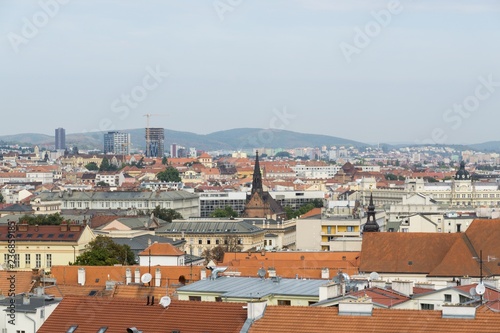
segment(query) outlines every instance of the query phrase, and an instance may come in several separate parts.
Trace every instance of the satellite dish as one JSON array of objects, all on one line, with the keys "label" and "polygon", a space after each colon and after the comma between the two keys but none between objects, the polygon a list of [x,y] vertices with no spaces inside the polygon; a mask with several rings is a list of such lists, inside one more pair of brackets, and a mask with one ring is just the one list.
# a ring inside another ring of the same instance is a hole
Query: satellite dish
[{"label": "satellite dish", "polygon": [[171,303],[171,298],[168,296],[163,296],[160,300],[159,304],[165,308],[168,307]]},{"label": "satellite dish", "polygon": [[145,284],[145,283],[149,283],[152,279],[152,275],[150,273],[146,273],[141,276],[141,282]]},{"label": "satellite dish", "polygon": [[260,268],[258,271],[258,273],[257,273],[260,278],[264,278],[266,274],[266,270],[264,268]]},{"label": "satellite dish", "polygon": [[380,279],[380,275],[376,272],[372,272],[371,274],[370,272],[369,279],[372,281],[379,281]]},{"label": "satellite dish", "polygon": [[483,295],[485,293],[486,289],[483,283],[479,283],[476,287],[475,290],[478,295]]},{"label": "satellite dish", "polygon": [[472,296],[477,296],[476,289],[473,287],[472,287],[469,292],[471,295]]}]

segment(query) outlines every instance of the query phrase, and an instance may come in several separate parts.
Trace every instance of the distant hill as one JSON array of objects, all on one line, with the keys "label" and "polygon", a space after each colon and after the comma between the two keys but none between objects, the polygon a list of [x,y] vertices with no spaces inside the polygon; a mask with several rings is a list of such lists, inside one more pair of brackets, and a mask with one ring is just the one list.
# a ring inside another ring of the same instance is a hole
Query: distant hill
[{"label": "distant hill", "polygon": [[[176,143],[187,148],[192,147],[202,150],[242,150],[256,147],[277,148],[287,149],[301,147],[315,147],[340,145],[349,146],[364,147],[369,145],[359,142],[327,135],[309,134],[282,130],[251,128],[240,128],[211,133],[206,135],[171,130],[165,129],[165,148],[168,152],[170,144]],[[86,133],[66,134],[66,142],[68,146],[76,145],[81,149],[103,149],[103,132],[98,132]],[[39,134],[19,134],[17,135],[0,136],[0,141],[12,143],[37,145],[48,148],[54,145],[54,136]],[[130,133],[133,149],[140,149],[145,146],[145,129],[137,129],[123,130],[122,132]]]},{"label": "distant hill", "polygon": [[485,152],[500,152],[500,141],[490,141],[488,142],[482,143],[469,145],[469,147],[471,147],[473,149]]}]

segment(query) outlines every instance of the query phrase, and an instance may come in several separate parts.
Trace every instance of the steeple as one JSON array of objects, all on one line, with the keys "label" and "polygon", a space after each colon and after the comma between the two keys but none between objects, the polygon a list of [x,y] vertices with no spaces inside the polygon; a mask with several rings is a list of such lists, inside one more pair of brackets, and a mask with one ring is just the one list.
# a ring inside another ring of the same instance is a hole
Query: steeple
[{"label": "steeple", "polygon": [[256,153],[256,157],[254,169],[253,177],[251,194],[253,195],[255,192],[259,192],[261,194],[263,193],[262,178],[259,162],[258,155],[258,150]]},{"label": "steeple", "polygon": [[379,227],[375,219],[375,207],[373,203],[373,196],[371,192],[370,195],[370,201],[368,206],[367,219],[365,226],[364,224],[363,232],[377,232],[379,231]]}]

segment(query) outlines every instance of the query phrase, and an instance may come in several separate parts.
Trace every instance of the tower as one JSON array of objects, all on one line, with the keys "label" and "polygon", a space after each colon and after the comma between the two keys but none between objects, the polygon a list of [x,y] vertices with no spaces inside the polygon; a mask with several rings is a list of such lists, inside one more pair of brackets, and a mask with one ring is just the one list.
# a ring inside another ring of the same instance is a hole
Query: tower
[{"label": "tower", "polygon": [[113,131],[104,135],[104,152],[105,154],[109,153],[117,155],[129,155],[130,151],[130,133],[124,133]]},{"label": "tower", "polygon": [[371,192],[370,194],[370,200],[368,208],[367,216],[367,220],[364,226],[363,231],[364,232],[379,232],[379,227],[376,221],[375,216],[375,207],[373,203],[373,196]]},{"label": "tower", "polygon": [[65,136],[65,129],[63,128],[57,128],[55,131],[55,149],[58,150],[64,150],[66,149]]},{"label": "tower", "polygon": [[164,128],[146,128],[146,157],[164,157]]}]

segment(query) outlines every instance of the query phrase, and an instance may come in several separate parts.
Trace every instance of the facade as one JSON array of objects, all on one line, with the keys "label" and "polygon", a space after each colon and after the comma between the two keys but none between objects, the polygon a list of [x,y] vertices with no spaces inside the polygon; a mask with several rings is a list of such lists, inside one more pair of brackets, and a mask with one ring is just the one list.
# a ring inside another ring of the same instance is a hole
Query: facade
[{"label": "facade", "polygon": [[146,157],[164,157],[164,128],[146,128],[146,136],[145,134],[146,142]]},{"label": "facade", "polygon": [[114,131],[104,134],[104,154],[125,155],[130,155],[130,133],[123,133]]},{"label": "facade", "polygon": [[185,253],[178,248],[168,243],[153,243],[153,244],[140,253],[139,254],[139,266],[185,266]]},{"label": "facade", "polygon": [[55,149],[58,150],[65,150],[66,148],[65,133],[65,129],[63,128],[57,128],[55,131]]},{"label": "facade", "polygon": [[60,201],[62,205],[62,209],[76,209],[80,210],[91,209],[101,210],[106,209],[119,209],[124,210],[135,209],[143,211],[154,210],[158,205],[160,208],[173,209],[180,213],[185,218],[199,216],[199,199],[197,195],[183,191],[149,192],[127,192],[123,191],[117,192],[94,192],[66,191],[64,192],[42,192],[37,197],[41,202],[50,201],[48,202]]},{"label": "facade", "polygon": [[107,184],[111,187],[123,186],[122,185],[125,179],[123,172],[120,171],[116,172],[111,171],[107,171],[105,172],[99,172],[96,174],[95,183],[103,182]]},{"label": "facade", "polygon": [[71,262],[75,262],[77,256],[83,253],[87,244],[95,238],[94,234],[88,226],[79,225],[75,224],[47,225],[34,226],[25,224],[13,224],[13,222],[6,226],[0,226],[0,247],[7,248],[9,237],[9,233],[15,233],[15,253],[13,258],[6,253],[0,259],[3,265],[13,264],[14,268],[20,270],[30,270],[34,268],[49,270],[54,265],[67,265]]}]

